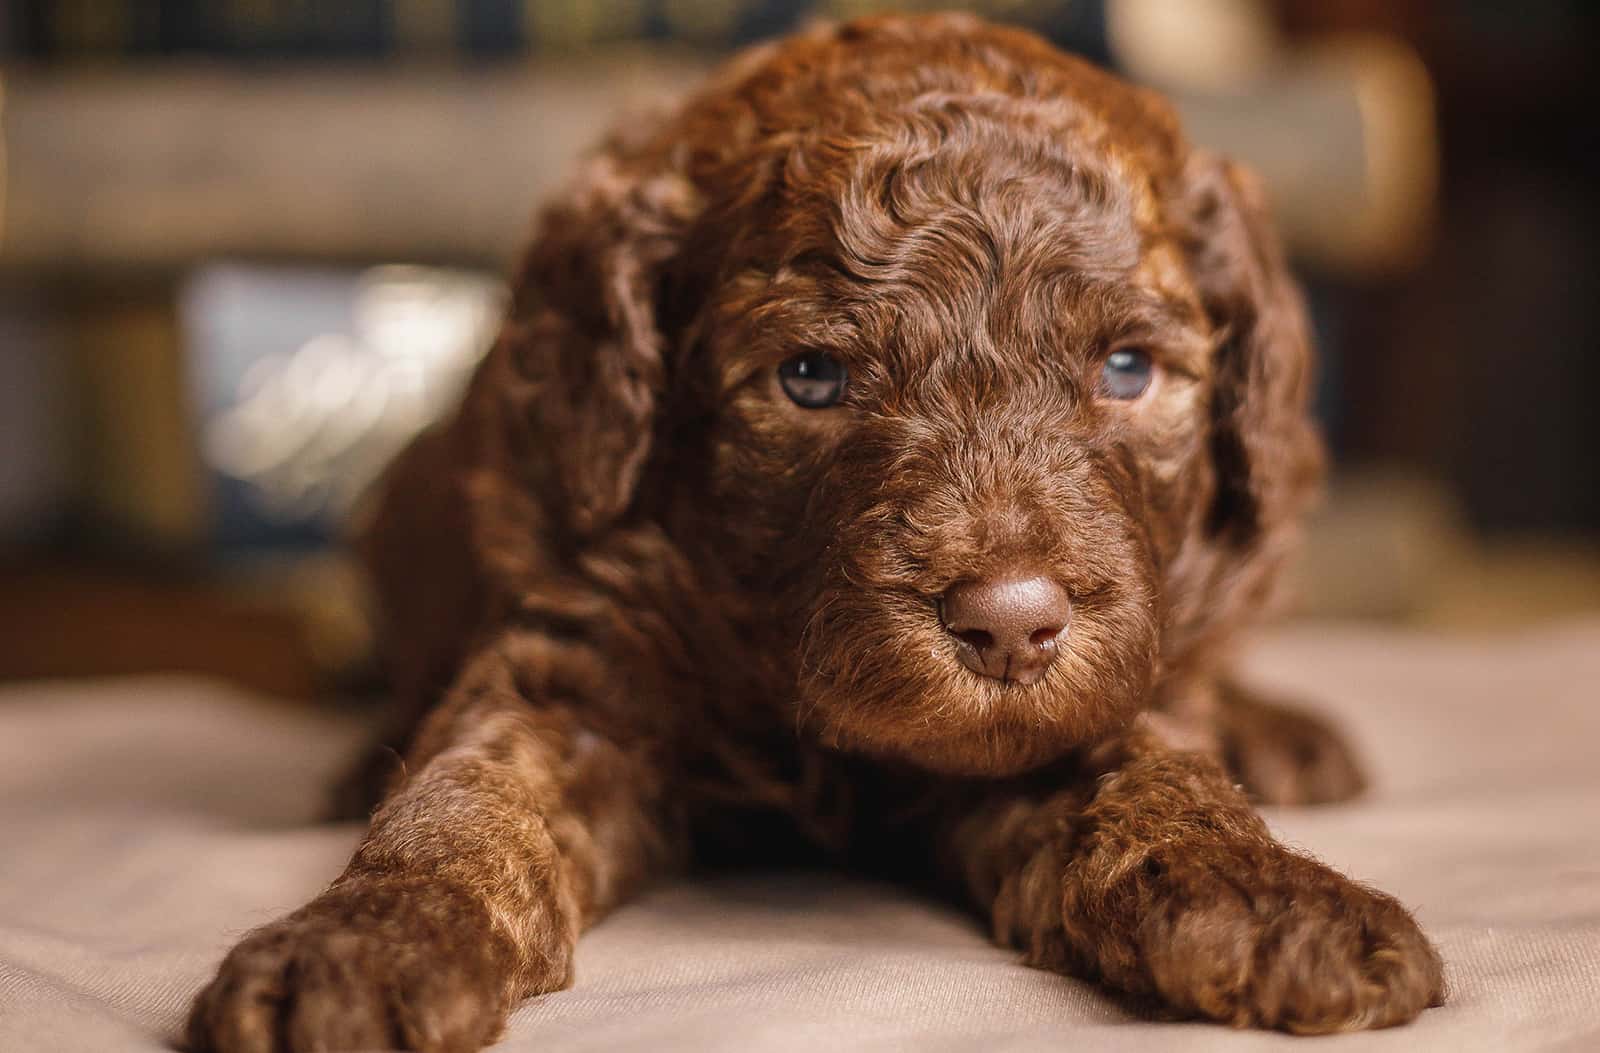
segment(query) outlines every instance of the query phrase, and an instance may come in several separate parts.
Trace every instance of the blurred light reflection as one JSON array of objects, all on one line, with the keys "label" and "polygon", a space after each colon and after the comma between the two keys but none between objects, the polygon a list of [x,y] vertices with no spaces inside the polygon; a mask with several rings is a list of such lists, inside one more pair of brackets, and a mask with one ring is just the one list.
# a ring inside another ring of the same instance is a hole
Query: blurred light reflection
[{"label": "blurred light reflection", "polygon": [[[447,411],[492,338],[502,304],[501,286],[487,278],[461,272],[405,266],[382,266],[362,273],[351,284],[345,276],[328,276],[326,283],[349,284],[347,310],[341,311],[348,323],[279,348],[263,348],[257,318],[297,311],[307,286],[267,269],[233,267],[197,278],[188,301],[193,328],[202,336],[200,354],[213,358],[201,426],[204,462],[221,477],[239,482],[252,510],[272,522],[336,524],[375,475],[411,436]],[[231,373],[231,385],[217,382]]]}]

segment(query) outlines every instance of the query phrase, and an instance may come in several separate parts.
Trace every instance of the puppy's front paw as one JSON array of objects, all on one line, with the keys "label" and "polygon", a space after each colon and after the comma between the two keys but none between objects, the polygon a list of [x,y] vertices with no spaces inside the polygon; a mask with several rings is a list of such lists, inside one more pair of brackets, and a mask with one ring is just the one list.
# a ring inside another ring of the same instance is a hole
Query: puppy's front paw
[{"label": "puppy's front paw", "polygon": [[1395,899],[1359,885],[1318,863],[1275,846],[1257,853],[1219,846],[1214,853],[1155,854],[1147,859],[1140,878],[1146,903],[1136,939],[1154,992],[1174,1008],[1243,1027],[1265,1027],[1309,1034],[1391,1026],[1407,1022],[1444,998],[1442,961],[1407,911]]},{"label": "puppy's front paw", "polygon": [[437,886],[352,882],[329,891],[304,909],[252,933],[225,958],[214,980],[196,997],[187,1026],[188,1044],[195,1053],[293,1053],[362,1049],[401,1049],[443,1053],[470,1053],[494,1039],[508,1012],[509,943],[492,930],[484,907],[465,896]]}]

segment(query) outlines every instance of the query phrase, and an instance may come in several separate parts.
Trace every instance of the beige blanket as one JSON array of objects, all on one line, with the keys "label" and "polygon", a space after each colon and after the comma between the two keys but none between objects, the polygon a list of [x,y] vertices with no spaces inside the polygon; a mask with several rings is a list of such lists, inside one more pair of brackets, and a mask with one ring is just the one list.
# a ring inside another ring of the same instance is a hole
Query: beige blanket
[{"label": "beige blanket", "polygon": [[[1181,1041],[1184,1049],[1600,1050],[1600,620],[1501,637],[1451,638],[1308,625],[1276,634],[1249,655],[1252,678],[1318,699],[1343,718],[1366,752],[1377,786],[1360,805],[1272,814],[1282,835],[1410,903],[1443,949],[1454,991],[1450,1003],[1405,1030],[1313,1040],[1135,1020],[1087,985],[1020,967],[966,916],[884,887],[808,873],[666,886],[602,924],[580,944],[576,987],[523,1005],[503,1041],[503,1050],[736,1050],[841,1053],[846,1050],[1157,1050]],[[161,1050],[173,1040],[190,998],[238,933],[302,902],[336,873],[359,831],[309,823],[324,779],[354,741],[350,724],[187,680],[150,680],[11,688],[0,693],[0,1052]]]}]

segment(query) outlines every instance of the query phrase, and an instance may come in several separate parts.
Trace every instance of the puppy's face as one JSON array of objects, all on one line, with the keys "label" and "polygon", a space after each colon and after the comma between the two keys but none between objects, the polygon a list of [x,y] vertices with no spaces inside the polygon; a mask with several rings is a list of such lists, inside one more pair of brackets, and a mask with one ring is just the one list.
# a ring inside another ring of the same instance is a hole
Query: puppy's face
[{"label": "puppy's face", "polygon": [[1188,151],[1165,104],[1029,37],[964,18],[873,20],[801,36],[743,58],[654,136],[599,157],[569,201],[549,211],[522,278],[528,305],[501,353],[538,396],[531,445],[551,451],[541,484],[580,540],[636,516],[655,516],[690,562],[761,615],[746,660],[784,682],[770,685],[824,741],[959,774],[1016,773],[1115,731],[1144,703],[1166,668],[1213,644],[1258,601],[1315,474],[1316,448],[1304,410],[1307,353],[1296,300],[1263,216],[1234,169]]},{"label": "puppy's face", "polygon": [[761,246],[776,257],[753,262],[725,285],[709,310],[701,343],[715,402],[710,486],[718,524],[716,554],[744,585],[768,597],[796,651],[798,706],[825,741],[965,773],[1005,773],[1029,767],[1116,728],[1146,696],[1157,660],[1166,568],[1212,489],[1207,447],[1214,333],[1176,256],[1151,245],[1136,223],[1145,191],[1104,158],[1071,143],[1007,143],[1008,123],[932,142],[917,168],[897,167],[872,153],[808,186],[791,186]]}]

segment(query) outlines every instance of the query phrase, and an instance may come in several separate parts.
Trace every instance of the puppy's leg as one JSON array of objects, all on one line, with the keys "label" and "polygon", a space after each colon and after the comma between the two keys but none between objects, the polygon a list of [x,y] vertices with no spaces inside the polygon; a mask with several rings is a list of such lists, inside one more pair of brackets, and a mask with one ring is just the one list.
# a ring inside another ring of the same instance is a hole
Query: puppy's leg
[{"label": "puppy's leg", "polygon": [[604,674],[592,654],[535,637],[505,639],[475,660],[425,726],[408,762],[409,775],[374,815],[369,833],[340,878],[311,904],[251,934],[229,954],[192,1009],[188,1033],[192,1048],[230,1053],[385,1048],[470,1052],[494,1039],[516,1000],[569,985],[577,932],[681,853],[653,743],[605,737],[604,726],[617,701],[603,696]]},{"label": "puppy's leg", "polygon": [[1318,1033],[1401,1024],[1444,997],[1441,960],[1405,909],[1394,900],[1276,842],[1219,765],[1203,754],[1168,750],[1142,729],[1134,731],[1102,771],[1051,795],[990,797],[946,828],[947,845],[967,886],[990,912],[997,938],[1024,950],[1030,963],[1091,978],[1184,1015],[1207,1017],[1231,1024]]},{"label": "puppy's leg", "polygon": [[1255,801],[1267,804],[1282,805],[1329,803],[1350,799],[1365,789],[1365,781],[1353,749],[1341,733],[1327,720],[1299,708],[1268,701],[1229,681],[1219,687],[1216,715],[1217,731],[1226,765]]}]

